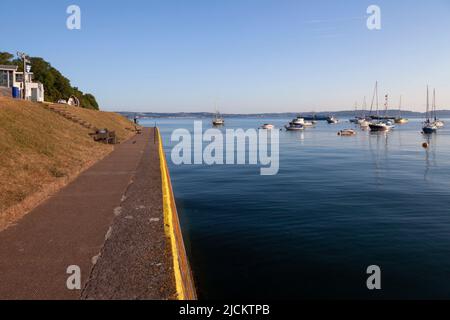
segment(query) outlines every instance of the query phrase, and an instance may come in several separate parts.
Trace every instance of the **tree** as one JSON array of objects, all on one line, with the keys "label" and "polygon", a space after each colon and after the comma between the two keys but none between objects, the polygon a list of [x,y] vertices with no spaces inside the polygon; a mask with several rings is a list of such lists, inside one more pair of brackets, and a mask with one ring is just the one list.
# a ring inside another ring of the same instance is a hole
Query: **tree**
[{"label": "tree", "polygon": [[[63,76],[60,71],[52,67],[50,63],[39,57],[30,57],[32,69],[34,76],[34,80],[40,82],[44,85],[46,100],[52,102],[56,102],[61,99],[69,99],[70,96],[74,95],[79,99],[82,107],[92,109],[98,110],[99,108],[98,104],[95,98],[92,94],[85,94],[77,88],[71,86],[70,80]],[[23,67],[22,63],[19,59],[15,59],[12,54],[5,52],[0,52],[0,64],[9,65],[18,65],[18,71],[23,71]]]},{"label": "tree", "polygon": [[10,65],[14,64],[12,60],[13,60],[14,56],[11,54],[7,52],[0,52],[0,64],[5,65]]}]

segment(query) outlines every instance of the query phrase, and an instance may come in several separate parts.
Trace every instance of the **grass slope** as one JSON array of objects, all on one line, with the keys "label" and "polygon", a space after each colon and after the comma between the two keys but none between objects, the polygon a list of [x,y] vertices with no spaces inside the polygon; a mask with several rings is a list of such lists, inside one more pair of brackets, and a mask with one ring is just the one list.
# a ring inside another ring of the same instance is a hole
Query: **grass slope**
[{"label": "grass slope", "polygon": [[[42,105],[0,97],[0,230],[21,217],[49,195],[62,187],[81,172],[113,150],[113,146],[97,143],[88,135],[90,131],[78,124],[72,122],[55,113],[45,109]],[[91,123],[97,127],[115,130],[120,140],[125,140],[131,136],[132,132],[126,129],[132,127],[131,123],[123,117],[114,113],[96,111],[64,106],[66,110]]]}]

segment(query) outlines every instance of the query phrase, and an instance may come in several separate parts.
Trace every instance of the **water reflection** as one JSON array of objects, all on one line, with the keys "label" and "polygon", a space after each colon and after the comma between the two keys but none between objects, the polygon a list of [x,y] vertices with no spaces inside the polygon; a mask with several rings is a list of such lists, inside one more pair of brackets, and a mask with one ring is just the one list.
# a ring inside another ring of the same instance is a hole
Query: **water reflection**
[{"label": "water reflection", "polygon": [[369,147],[370,153],[374,163],[375,182],[378,187],[383,185],[382,177],[383,179],[383,170],[386,170],[388,158],[389,144],[389,132],[369,132]]},{"label": "water reflection", "polygon": [[[429,181],[429,175],[432,169],[433,168],[437,166],[436,159],[436,152],[437,138],[436,134],[429,135],[423,134],[424,138],[425,160],[425,166],[424,179],[425,181]],[[426,148],[425,146],[426,143]]]}]

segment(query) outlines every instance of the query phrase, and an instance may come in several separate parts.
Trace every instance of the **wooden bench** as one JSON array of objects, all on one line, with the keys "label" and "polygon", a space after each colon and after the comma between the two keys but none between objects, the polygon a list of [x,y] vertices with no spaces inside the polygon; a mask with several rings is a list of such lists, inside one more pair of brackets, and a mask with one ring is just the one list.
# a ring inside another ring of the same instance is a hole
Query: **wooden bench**
[{"label": "wooden bench", "polygon": [[107,144],[117,144],[117,136],[115,132],[116,131],[110,131],[107,129],[103,129],[99,130],[97,128],[94,133],[90,133],[90,134],[96,142],[101,142]]}]

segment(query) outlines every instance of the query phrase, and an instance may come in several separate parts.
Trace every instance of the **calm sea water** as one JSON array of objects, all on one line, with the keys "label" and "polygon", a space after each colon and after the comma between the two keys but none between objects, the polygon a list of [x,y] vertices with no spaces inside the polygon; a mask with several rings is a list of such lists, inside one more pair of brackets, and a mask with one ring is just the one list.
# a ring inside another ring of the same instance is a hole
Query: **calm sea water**
[{"label": "calm sea water", "polygon": [[[170,139],[171,132],[178,127],[192,130],[194,119],[159,119],[144,121],[146,125],[153,126],[155,122],[161,129],[170,167],[174,190],[187,248],[200,298],[207,299],[234,298],[277,299],[350,298],[450,298],[450,130],[443,130],[429,140],[430,148],[426,151],[421,144],[428,140],[420,134],[420,120],[415,120],[387,134],[372,134],[360,131],[356,137],[338,137],[338,130],[352,126],[348,123],[336,125],[323,123],[302,133],[280,132],[280,170],[277,176],[259,176],[259,167],[243,166],[174,166],[170,160],[170,152],[174,144]],[[267,121],[281,127],[290,119],[227,119],[226,128],[256,128]],[[374,292],[366,288],[366,268],[371,265],[380,265],[382,273],[382,290]],[[204,128],[210,128],[210,120],[204,120]]]}]

